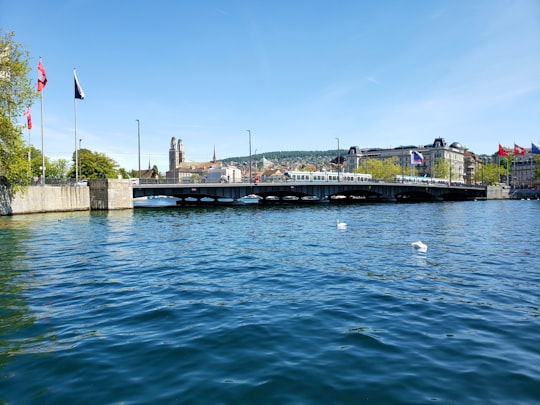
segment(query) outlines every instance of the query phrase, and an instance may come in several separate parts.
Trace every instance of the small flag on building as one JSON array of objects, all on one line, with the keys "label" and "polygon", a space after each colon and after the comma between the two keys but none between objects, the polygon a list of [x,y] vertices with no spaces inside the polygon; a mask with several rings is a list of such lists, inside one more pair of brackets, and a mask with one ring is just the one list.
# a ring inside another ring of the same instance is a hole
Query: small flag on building
[{"label": "small flag on building", "polygon": [[534,143],[532,143],[531,153],[532,152],[534,154],[540,154],[540,146],[539,146]]},{"label": "small flag on building", "polygon": [[501,144],[499,144],[498,155],[501,156],[506,157],[504,156],[509,156],[508,154]]},{"label": "small flag on building", "polygon": [[525,149],[522,147],[516,144],[514,144],[514,154],[516,155],[520,155],[524,156],[525,154]]},{"label": "small flag on building", "polygon": [[46,72],[43,66],[41,58],[40,59],[38,63],[38,81],[37,85],[38,89],[38,93],[41,92],[46,85],[48,80],[46,74]]},{"label": "small flag on building", "polygon": [[75,94],[75,98],[78,99],[84,99],[85,95],[83,90],[79,83],[76,73],[75,69],[74,72],[74,76]]},{"label": "small flag on building", "polygon": [[28,108],[24,114],[27,118],[27,126],[29,130],[32,129],[32,119],[30,111],[30,107],[28,107]]},{"label": "small flag on building", "polygon": [[414,150],[412,151],[411,152],[411,164],[422,164],[424,161],[423,155],[419,152]]}]

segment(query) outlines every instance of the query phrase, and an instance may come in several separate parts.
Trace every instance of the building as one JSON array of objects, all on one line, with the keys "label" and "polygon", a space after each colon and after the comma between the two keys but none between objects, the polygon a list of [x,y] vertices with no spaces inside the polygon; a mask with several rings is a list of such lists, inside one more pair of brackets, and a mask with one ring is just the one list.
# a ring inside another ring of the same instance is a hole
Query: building
[{"label": "building", "polygon": [[240,183],[244,180],[240,169],[234,166],[230,166],[226,167],[222,166],[214,166],[209,169],[206,177],[205,182],[210,183]]},{"label": "building", "polygon": [[465,184],[481,184],[484,182],[481,174],[483,169],[484,161],[482,157],[472,152],[464,151],[464,156]]},{"label": "building", "polygon": [[438,177],[433,175],[433,167],[440,161],[447,162],[449,166],[449,175],[447,181],[464,182],[466,173],[465,168],[465,151],[462,145],[456,141],[450,145],[442,138],[436,138],[432,144],[417,146],[401,146],[389,149],[376,148],[372,149],[363,149],[357,146],[351,146],[345,158],[344,167],[345,171],[350,172],[359,167],[365,159],[384,159],[397,158],[400,165],[403,169],[404,174],[408,174],[411,164],[411,153],[414,151],[420,152],[423,157],[423,163],[414,165],[417,170],[419,176],[434,177]]},{"label": "building", "polygon": [[531,151],[531,149],[525,149],[525,155],[514,154],[513,157],[511,167],[511,180],[510,185],[514,188],[529,188],[536,187],[540,184],[539,180],[535,179],[535,174],[537,170],[538,162],[536,156]]},{"label": "building", "polygon": [[[206,162],[198,163],[186,161],[186,156],[182,139],[177,142],[175,137],[172,137],[169,152],[169,169],[166,173],[167,182],[174,183],[192,183],[200,181],[205,176],[208,169],[212,166],[212,162]],[[214,161],[215,159],[215,150],[214,152]]]}]

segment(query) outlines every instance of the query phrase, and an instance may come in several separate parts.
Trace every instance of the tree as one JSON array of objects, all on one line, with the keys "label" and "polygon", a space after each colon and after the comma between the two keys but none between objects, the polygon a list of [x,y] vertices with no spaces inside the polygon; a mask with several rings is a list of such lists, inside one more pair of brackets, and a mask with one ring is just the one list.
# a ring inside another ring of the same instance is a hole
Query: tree
[{"label": "tree", "polygon": [[450,173],[450,163],[446,160],[440,157],[438,158],[437,158],[435,162],[431,168],[431,177],[442,179],[449,179]]},{"label": "tree", "polygon": [[125,179],[129,179],[131,177],[125,168],[124,169],[123,167],[118,169],[118,174],[119,174]]},{"label": "tree", "polygon": [[535,180],[539,180],[540,178],[540,155],[536,155],[536,153],[533,157],[535,161],[535,167],[534,178]]},{"label": "tree", "polygon": [[506,169],[502,166],[492,163],[487,163],[489,164],[484,164],[481,170],[476,171],[474,177],[474,181],[477,183],[482,183],[486,185],[494,185],[500,182],[499,177],[499,173],[502,178],[506,178]]},{"label": "tree", "polygon": [[394,180],[396,175],[401,174],[402,169],[398,162],[397,156],[392,158],[384,159],[367,159],[362,162],[359,167],[353,170],[353,172],[358,173],[362,173],[371,174],[373,178],[382,180],[390,182]]},{"label": "tree", "polygon": [[[108,157],[103,153],[95,152],[83,148],[78,151],[79,177],[85,179],[112,178],[116,178],[118,171],[118,164],[112,159]],[[73,165],[68,174],[69,177],[74,178],[75,176],[75,152],[73,155]]]},{"label": "tree", "polygon": [[23,138],[22,129],[17,123],[17,119],[23,115],[24,109],[31,105],[35,95],[35,91],[28,76],[31,70],[28,60],[29,56],[28,51],[15,41],[13,32],[4,33],[0,29],[0,175],[9,183],[16,187],[26,186],[31,178],[31,171],[29,170],[28,151]]},{"label": "tree", "polygon": [[67,178],[69,161],[65,159],[59,159],[51,162],[46,162],[46,173],[51,177],[59,179],[63,179]]},{"label": "tree", "polygon": [[157,165],[153,165],[152,170],[152,178],[156,178],[155,179],[159,178],[159,171]]}]

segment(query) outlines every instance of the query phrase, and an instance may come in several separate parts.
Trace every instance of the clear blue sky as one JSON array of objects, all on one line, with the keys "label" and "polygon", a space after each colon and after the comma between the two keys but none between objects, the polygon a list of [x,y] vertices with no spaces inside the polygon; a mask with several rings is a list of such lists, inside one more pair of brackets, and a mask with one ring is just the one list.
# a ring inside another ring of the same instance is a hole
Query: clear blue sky
[{"label": "clear blue sky", "polygon": [[[361,147],[390,147],[431,143],[436,136],[460,142],[476,153],[495,153],[499,142],[508,147],[515,143],[527,147],[540,140],[540,0],[440,0],[390,1],[330,0],[130,1],[78,0],[68,1],[0,0],[0,25],[4,31],[15,31],[15,39],[29,49],[33,68],[41,55],[49,81],[44,91],[45,154],[53,159],[71,159],[74,148],[73,70],[74,66],[87,98],[77,102],[78,138],[82,138],[82,147],[107,154],[128,170],[137,168],[137,118],[141,123],[141,166],[146,168],[149,160],[163,171],[168,170],[168,152],[171,136],[183,139],[188,161],[211,161],[215,145],[218,159],[249,154],[248,128],[252,135],[252,152],[262,153],[279,150],[325,150],[337,148],[337,137],[343,150],[354,144]],[[32,144],[41,149],[40,106],[38,98],[32,108],[33,121]]]}]

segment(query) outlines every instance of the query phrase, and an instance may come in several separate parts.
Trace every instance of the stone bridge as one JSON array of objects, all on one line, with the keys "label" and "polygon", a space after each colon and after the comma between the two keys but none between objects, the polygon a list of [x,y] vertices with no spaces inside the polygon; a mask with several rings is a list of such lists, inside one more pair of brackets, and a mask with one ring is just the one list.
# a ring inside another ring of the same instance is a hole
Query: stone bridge
[{"label": "stone bridge", "polygon": [[161,196],[175,197],[179,199],[178,205],[230,204],[248,202],[257,202],[261,204],[276,204],[288,202],[301,203],[315,203],[328,202],[333,203],[356,202],[410,202],[433,201],[463,201],[487,198],[486,186],[478,186],[448,185],[440,184],[394,183],[374,182],[357,183],[345,182],[299,182],[265,183],[254,184],[242,183],[221,184],[211,183],[179,184],[142,184],[133,186],[133,198]]}]

